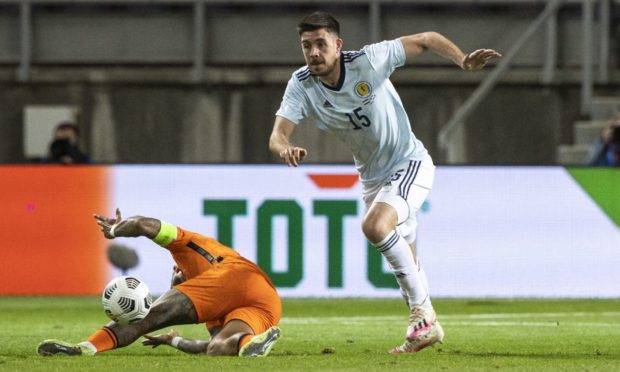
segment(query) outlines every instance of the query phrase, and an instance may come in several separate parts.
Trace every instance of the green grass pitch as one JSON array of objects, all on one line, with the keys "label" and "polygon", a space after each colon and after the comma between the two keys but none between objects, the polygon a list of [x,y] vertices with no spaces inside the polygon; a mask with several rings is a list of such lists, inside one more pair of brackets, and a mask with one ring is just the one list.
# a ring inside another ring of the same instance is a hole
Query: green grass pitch
[{"label": "green grass pitch", "polygon": [[[268,358],[209,357],[184,354],[169,347],[147,348],[137,342],[128,347],[91,357],[40,357],[34,352],[38,343],[47,338],[57,338],[72,342],[82,341],[94,330],[106,322],[98,297],[0,297],[0,370],[15,371],[193,371],[250,370],[273,371],[334,370],[367,371],[443,370],[466,371],[514,370],[523,371],[620,371],[620,300],[436,299],[434,303],[446,333],[445,343],[416,354],[402,355],[388,355],[387,350],[403,341],[407,312],[401,299],[284,299],[284,317],[281,323],[283,335]],[[184,336],[204,339],[207,335],[202,325],[176,327]]]}]

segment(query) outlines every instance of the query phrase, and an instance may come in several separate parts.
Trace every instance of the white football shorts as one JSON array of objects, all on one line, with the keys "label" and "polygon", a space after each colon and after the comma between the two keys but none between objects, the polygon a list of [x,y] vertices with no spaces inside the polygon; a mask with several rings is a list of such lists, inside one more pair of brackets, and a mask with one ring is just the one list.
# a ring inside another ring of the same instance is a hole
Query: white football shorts
[{"label": "white football shorts", "polygon": [[417,220],[417,212],[421,207],[432,187],[434,181],[435,167],[429,154],[423,160],[408,160],[400,164],[392,174],[384,181],[379,183],[363,186],[363,199],[368,209],[373,202],[381,202],[386,203],[393,207],[396,211],[398,216],[397,232],[410,244],[415,241],[418,223]]}]

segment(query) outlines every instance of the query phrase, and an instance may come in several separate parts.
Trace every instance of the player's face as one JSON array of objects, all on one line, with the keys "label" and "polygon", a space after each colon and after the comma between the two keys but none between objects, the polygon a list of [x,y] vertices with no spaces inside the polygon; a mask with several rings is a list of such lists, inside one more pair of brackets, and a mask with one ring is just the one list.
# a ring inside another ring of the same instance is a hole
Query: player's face
[{"label": "player's face", "polygon": [[310,70],[314,75],[321,76],[327,76],[333,72],[339,59],[342,44],[342,40],[334,34],[329,32],[324,28],[313,31],[306,31],[301,34],[301,41],[302,51],[306,62]]}]

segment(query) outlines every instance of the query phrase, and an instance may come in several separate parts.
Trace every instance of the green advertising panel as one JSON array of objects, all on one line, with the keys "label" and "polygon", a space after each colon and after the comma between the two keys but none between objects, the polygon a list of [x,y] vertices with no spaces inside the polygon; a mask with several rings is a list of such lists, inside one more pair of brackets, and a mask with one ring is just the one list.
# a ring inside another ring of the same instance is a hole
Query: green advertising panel
[{"label": "green advertising panel", "polygon": [[572,176],[618,227],[620,227],[620,169],[608,168],[569,168],[567,169]]}]

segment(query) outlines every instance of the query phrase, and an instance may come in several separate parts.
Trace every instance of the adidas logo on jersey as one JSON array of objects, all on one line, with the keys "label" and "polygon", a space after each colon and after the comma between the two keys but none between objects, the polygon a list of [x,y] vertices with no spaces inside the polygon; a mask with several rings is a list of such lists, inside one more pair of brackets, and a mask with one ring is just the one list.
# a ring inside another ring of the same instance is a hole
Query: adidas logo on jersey
[{"label": "adidas logo on jersey", "polygon": [[333,105],[327,100],[326,99],[323,105],[323,107],[328,108],[333,108]]}]

